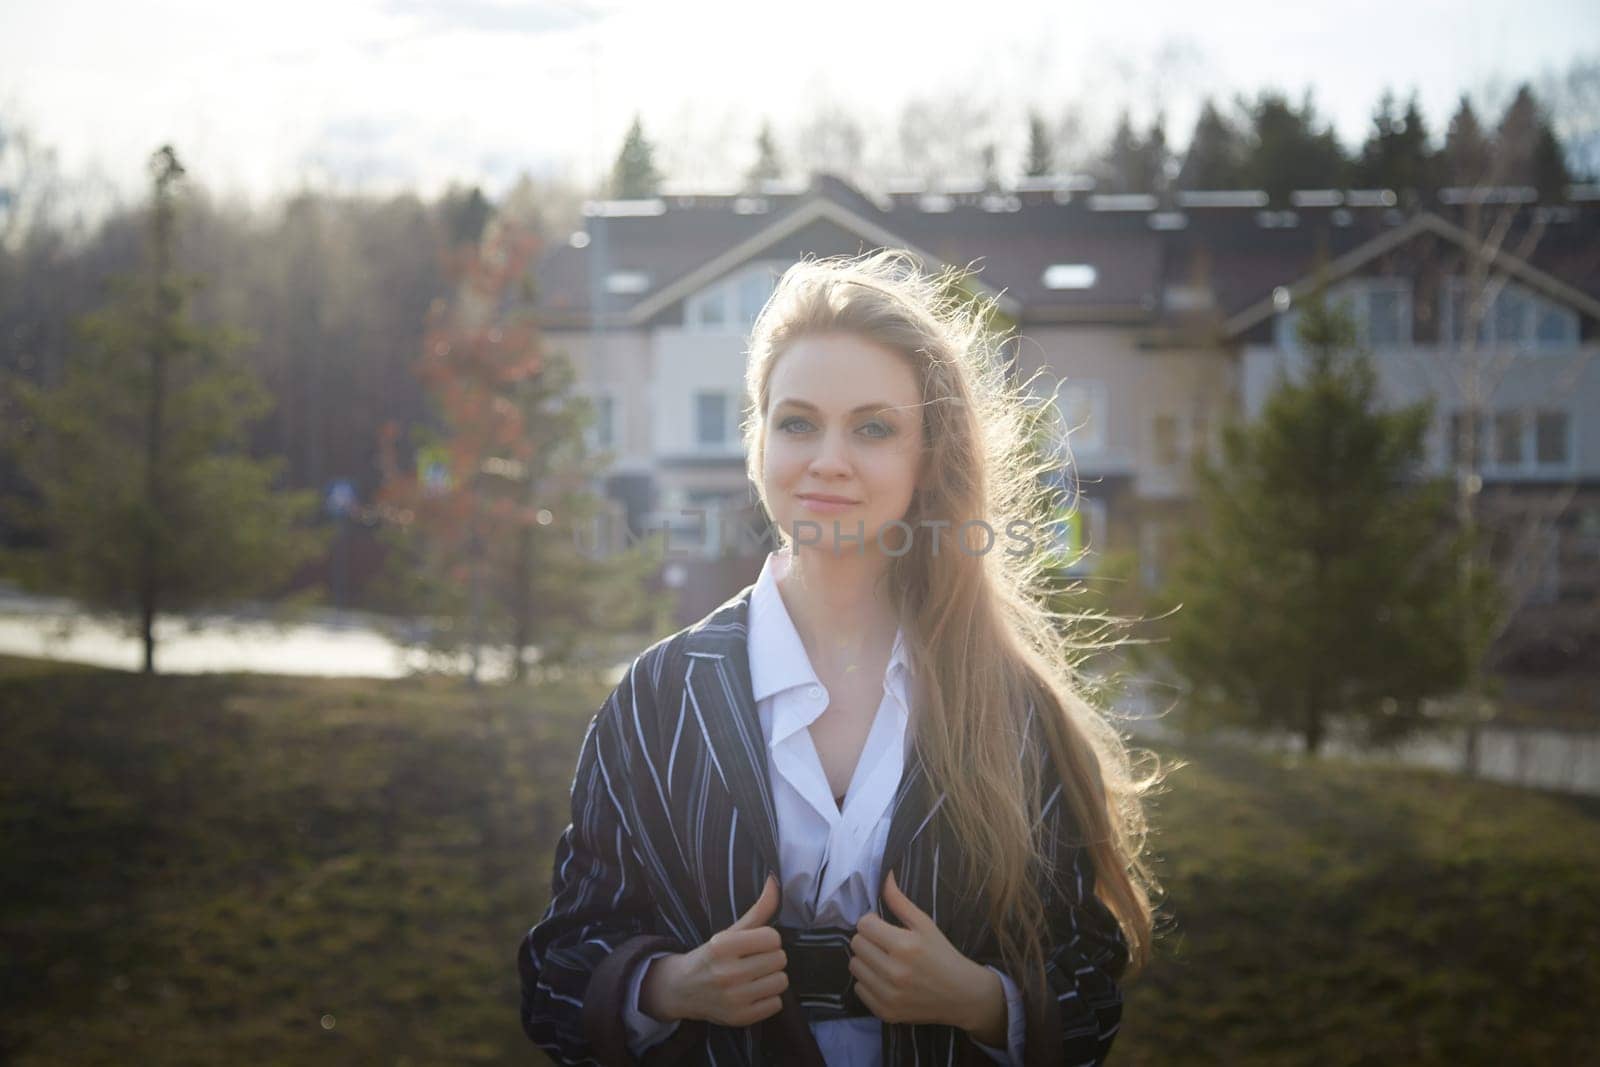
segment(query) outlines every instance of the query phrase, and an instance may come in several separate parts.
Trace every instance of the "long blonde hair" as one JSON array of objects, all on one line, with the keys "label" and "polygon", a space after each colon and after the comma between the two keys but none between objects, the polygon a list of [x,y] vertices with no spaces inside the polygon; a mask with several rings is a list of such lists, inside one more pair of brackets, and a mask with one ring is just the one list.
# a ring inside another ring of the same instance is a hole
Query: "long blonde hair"
[{"label": "long blonde hair", "polygon": [[[1143,797],[1161,779],[1160,767],[1142,779],[1115,723],[1089,699],[1095,688],[1081,668],[1087,655],[1108,646],[1104,614],[1067,615],[1051,608],[1045,593],[1045,554],[1002,551],[998,538],[983,551],[933,551],[932,538],[916,534],[909,551],[892,559],[886,580],[906,631],[917,695],[915,743],[935,789],[946,794],[943,810],[963,847],[962,886],[983,893],[1008,972],[1044,984],[1045,911],[1030,865],[1044,858],[1034,830],[1041,820],[1041,754],[1018,773],[1029,703],[1035,705],[1062,781],[1061,801],[1083,832],[1095,871],[1095,893],[1118,920],[1129,946],[1128,978],[1143,968],[1151,953],[1155,879],[1144,858],[1146,833]],[[1000,357],[1002,341],[985,324],[994,304],[961,296],[962,271],[928,277],[909,253],[887,250],[859,257],[803,260],[787,270],[755,323],[746,373],[747,412],[742,424],[750,481],[761,488],[770,380],[776,363],[797,337],[846,332],[880,343],[908,358],[922,389],[925,464],[906,522],[915,529],[924,516],[947,521],[951,532],[976,519],[999,531],[1008,520],[1044,515],[1054,492],[1040,476],[1053,463],[1031,446],[1045,408],[1027,402],[1025,386],[1011,384]],[[904,531],[883,536],[897,551],[905,542]]]}]

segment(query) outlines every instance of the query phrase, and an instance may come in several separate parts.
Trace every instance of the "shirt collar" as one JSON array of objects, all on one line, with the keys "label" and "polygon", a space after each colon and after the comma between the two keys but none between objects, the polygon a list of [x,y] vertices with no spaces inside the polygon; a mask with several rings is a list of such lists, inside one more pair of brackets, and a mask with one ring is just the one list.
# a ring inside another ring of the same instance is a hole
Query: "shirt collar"
[{"label": "shirt collar", "polygon": [[[792,557],[789,548],[769,552],[752,592],[748,620],[748,648],[754,701],[758,703],[770,696],[799,686],[820,684],[777,586],[777,580],[786,573]],[[889,674],[910,669],[902,626],[896,633],[887,670]]]}]

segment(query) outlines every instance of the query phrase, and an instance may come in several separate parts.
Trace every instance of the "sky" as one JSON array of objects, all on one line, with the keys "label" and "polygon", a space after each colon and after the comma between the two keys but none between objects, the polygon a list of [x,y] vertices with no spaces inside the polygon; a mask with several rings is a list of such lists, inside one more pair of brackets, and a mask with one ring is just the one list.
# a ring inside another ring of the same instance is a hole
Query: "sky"
[{"label": "sky", "polygon": [[670,142],[664,162],[678,182],[709,187],[732,166],[743,168],[763,117],[783,129],[820,105],[843,107],[884,137],[907,100],[928,100],[938,115],[960,103],[984,110],[1017,136],[1002,151],[1002,162],[1021,151],[1022,118],[1031,106],[1053,118],[1072,105],[1098,130],[1126,103],[1140,118],[1164,110],[1173,142],[1185,141],[1201,98],[1276,86],[1298,99],[1306,87],[1346,144],[1360,143],[1382,89],[1415,90],[1437,134],[1463,91],[1491,95],[1600,51],[1600,4],[1590,0],[1347,0],[1286,5],[1245,0],[1152,0],[1133,6],[1065,0],[988,0],[984,3],[812,0],[802,5],[731,0],[278,0],[272,4],[0,0],[0,115],[55,151],[60,169],[123,198],[143,195],[146,159],[159,144],[173,142],[189,173],[217,193],[259,202],[302,184],[380,190],[408,187],[430,196],[451,182],[477,183],[496,196],[524,172],[588,181],[608,168],[635,113],[655,140]]}]

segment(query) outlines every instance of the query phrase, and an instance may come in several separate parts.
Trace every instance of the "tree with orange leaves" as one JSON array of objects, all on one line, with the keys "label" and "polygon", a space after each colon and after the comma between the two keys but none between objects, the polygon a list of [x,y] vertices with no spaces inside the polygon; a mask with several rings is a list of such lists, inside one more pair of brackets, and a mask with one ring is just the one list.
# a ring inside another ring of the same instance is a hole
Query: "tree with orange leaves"
[{"label": "tree with orange leaves", "polygon": [[520,680],[535,647],[541,664],[569,661],[583,640],[613,631],[659,629],[665,607],[662,596],[646,594],[652,563],[645,544],[628,551],[600,552],[592,528],[607,504],[592,488],[608,457],[589,453],[584,431],[594,417],[593,403],[572,393],[576,375],[569,359],[545,347],[537,324],[531,267],[539,239],[523,228],[495,219],[477,244],[462,244],[448,254],[457,297],[432,307],[416,372],[425,385],[436,425],[413,428],[415,464],[403,465],[398,454],[400,427],[388,423],[381,441],[385,479],[377,497],[389,554],[386,594],[391,608],[431,619],[425,642],[434,658],[457,663],[466,658],[470,679],[478,681],[485,647],[504,649],[509,675]]}]

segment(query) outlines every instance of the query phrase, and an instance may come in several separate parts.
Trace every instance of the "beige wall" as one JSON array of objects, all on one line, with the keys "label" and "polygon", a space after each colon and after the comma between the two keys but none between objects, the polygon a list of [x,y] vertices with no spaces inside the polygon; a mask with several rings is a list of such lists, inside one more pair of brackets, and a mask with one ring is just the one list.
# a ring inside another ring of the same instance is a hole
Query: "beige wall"
[{"label": "beige wall", "polygon": [[[655,329],[651,338],[654,373],[652,387],[655,421],[652,430],[652,445],[655,456],[703,455],[740,457],[744,452],[738,441],[737,424],[743,413],[743,388],[748,340],[744,331],[707,332],[668,326]],[[729,444],[719,448],[700,445],[695,439],[694,394],[702,389],[729,392]]]},{"label": "beige wall", "polygon": [[[1139,348],[1137,328],[1097,327],[1047,327],[1024,330],[1019,359],[1022,376],[1044,369],[1038,383],[1048,391],[1060,378],[1064,397],[1072,383],[1091,383],[1102,398],[1097,412],[1105,426],[1081,429],[1072,445],[1074,463],[1086,497],[1104,502],[1106,538],[1094,551],[1133,551],[1139,559],[1137,577],[1141,586],[1164,581],[1176,539],[1183,537],[1192,485],[1191,462],[1197,448],[1209,448],[1214,457],[1222,423],[1235,410],[1237,391],[1236,363],[1228,353],[1215,349]],[[1168,440],[1160,439],[1163,418]]]},{"label": "beige wall", "polygon": [[[1189,463],[1197,448],[1214,447],[1222,419],[1234,408],[1236,391],[1234,361],[1224,351],[1212,349],[1140,349],[1138,329],[1113,327],[1037,327],[1024,330],[1018,365],[1024,378],[1043,368],[1039,382],[1049,389],[1060,378],[1063,396],[1076,383],[1093,386],[1104,398],[1096,414],[1104,420],[1104,427],[1087,427],[1076,435],[1083,442],[1103,442],[1101,447],[1082,447],[1079,440],[1070,441],[1079,475],[1132,473],[1137,497],[1153,499],[1182,498],[1190,493]],[[1170,440],[1162,441],[1164,427],[1171,430]]]},{"label": "beige wall", "polygon": [[575,364],[578,391],[588,396],[609,395],[613,398],[615,440],[611,449],[616,455],[613,469],[620,471],[644,471],[652,466],[651,437],[652,415],[651,394],[652,370],[648,335],[643,331],[550,331],[545,334],[547,346],[567,355]]}]

